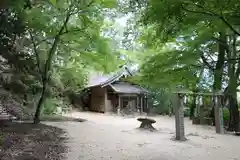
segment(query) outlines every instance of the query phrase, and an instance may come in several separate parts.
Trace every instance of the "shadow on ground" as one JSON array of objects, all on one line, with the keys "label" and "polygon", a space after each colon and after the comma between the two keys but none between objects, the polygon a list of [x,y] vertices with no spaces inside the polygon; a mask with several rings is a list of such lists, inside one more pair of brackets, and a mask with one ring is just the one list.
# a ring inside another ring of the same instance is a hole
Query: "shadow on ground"
[{"label": "shadow on ground", "polygon": [[34,125],[30,123],[12,123],[5,127],[0,129],[1,140],[0,143],[0,159],[3,160],[59,160],[64,158],[64,153],[67,152],[67,148],[64,143],[67,139],[66,134],[62,129],[56,127],[50,126],[43,124]]},{"label": "shadow on ground", "polygon": [[51,115],[47,116],[49,115],[45,115],[41,117],[41,121],[45,121],[58,122],[64,122],[68,121],[77,122],[83,122],[87,121],[86,119],[78,118],[69,117],[58,115]]}]

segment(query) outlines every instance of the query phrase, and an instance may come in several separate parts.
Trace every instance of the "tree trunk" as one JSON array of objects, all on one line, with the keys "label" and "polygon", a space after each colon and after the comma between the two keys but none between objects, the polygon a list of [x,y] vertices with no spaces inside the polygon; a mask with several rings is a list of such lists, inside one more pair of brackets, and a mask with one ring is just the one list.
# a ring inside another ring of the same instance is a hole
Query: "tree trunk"
[{"label": "tree trunk", "polygon": [[[239,115],[237,99],[237,84],[240,71],[240,64],[238,61],[237,68],[236,67],[236,61],[234,60],[232,61],[228,61],[228,75],[229,79],[228,84],[228,95],[229,99],[230,117],[228,131],[234,131],[239,132]],[[228,52],[228,57],[229,59],[233,58],[233,59],[237,57],[237,53],[236,42],[237,41],[236,36],[237,35],[233,34],[232,39],[232,50]]]},{"label": "tree trunk", "polygon": [[224,132],[223,116],[222,113],[221,98],[220,96],[214,96],[215,108],[214,106],[215,120],[215,125],[216,133],[223,134]]},{"label": "tree trunk", "polygon": [[218,91],[221,90],[222,86],[223,66],[224,68],[225,55],[226,51],[225,53],[226,48],[227,40],[226,34],[223,32],[218,33],[220,34],[219,38],[221,42],[218,43],[218,59],[216,65],[216,67],[214,73],[214,80],[213,89],[214,91]]},{"label": "tree trunk", "polygon": [[192,120],[194,116],[194,112],[196,108],[196,95],[193,95],[193,98],[192,103],[190,109],[190,119]]},{"label": "tree trunk", "polygon": [[175,100],[177,100],[175,108],[175,122],[176,136],[176,140],[182,141],[186,140],[185,134],[184,123],[184,108],[183,95],[178,94],[176,98],[178,98]]},{"label": "tree trunk", "polygon": [[233,75],[231,75],[229,80],[229,87],[228,85],[229,89],[228,92],[229,102],[230,118],[229,122],[228,131],[234,131],[238,132],[240,131],[239,128],[239,115],[237,99],[237,78]]},{"label": "tree trunk", "polygon": [[239,114],[237,101],[234,97],[233,99],[233,96],[230,96],[229,100],[230,104],[229,102],[230,106],[230,119],[229,124],[228,131],[233,131],[238,132],[240,131],[239,126]]},{"label": "tree trunk", "polygon": [[[69,8],[69,11],[59,31],[57,35],[55,35],[53,43],[48,53],[48,56],[46,61],[44,65],[44,70],[42,74],[42,86],[43,84],[41,96],[38,102],[34,118],[34,124],[38,124],[40,121],[40,115],[42,107],[43,104],[45,100],[46,92],[48,85],[49,82],[51,78],[51,73],[48,71],[51,71],[53,58],[57,49],[58,45],[60,41],[60,37],[63,33],[64,30],[68,23],[71,16],[72,16],[71,12],[72,12],[71,8]],[[35,50],[36,50],[36,46],[34,46]],[[37,53],[36,51],[34,52]]]},{"label": "tree trunk", "polygon": [[[225,58],[226,50],[227,41],[227,37],[225,33],[226,32],[219,32],[219,36],[218,49],[218,57],[216,65],[214,72],[214,79],[213,88],[213,92],[217,92],[221,90],[222,88],[222,83],[223,71]],[[215,115],[214,110],[215,102],[213,101],[214,104],[212,109],[211,112],[210,116],[214,119],[215,119]],[[215,121],[214,120],[213,125],[215,125]]]},{"label": "tree trunk", "polygon": [[34,122],[32,123],[36,124],[39,124],[40,120],[40,116],[41,110],[45,100],[46,92],[46,88],[47,84],[46,81],[43,85],[43,87],[40,99],[39,99],[36,110],[34,118]]},{"label": "tree trunk", "polygon": [[[190,108],[190,120],[192,120],[194,116],[195,110],[197,106],[196,107],[197,100],[197,96],[195,95],[193,95],[192,102]],[[194,93],[197,93],[199,91],[197,87],[197,85],[199,81],[197,81],[196,84],[195,88],[191,91]],[[202,73],[201,71],[199,78],[200,76],[201,78]]]}]

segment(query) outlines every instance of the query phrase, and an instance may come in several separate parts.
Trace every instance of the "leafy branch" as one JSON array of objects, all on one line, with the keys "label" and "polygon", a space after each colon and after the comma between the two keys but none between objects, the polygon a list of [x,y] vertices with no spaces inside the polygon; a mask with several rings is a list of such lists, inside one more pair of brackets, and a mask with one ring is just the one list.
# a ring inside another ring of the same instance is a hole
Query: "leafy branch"
[{"label": "leafy branch", "polygon": [[[181,6],[182,9],[188,12],[192,13],[205,15],[207,16],[219,18],[222,22],[226,24],[226,26],[228,26],[233,32],[239,36],[240,36],[240,32],[237,31],[225,18],[222,12],[221,13],[220,15],[209,10],[208,10],[202,6],[198,4],[194,3],[190,3],[184,2]],[[185,5],[189,6],[190,5],[196,6],[196,7],[205,10],[203,11],[191,10],[186,8]]]}]

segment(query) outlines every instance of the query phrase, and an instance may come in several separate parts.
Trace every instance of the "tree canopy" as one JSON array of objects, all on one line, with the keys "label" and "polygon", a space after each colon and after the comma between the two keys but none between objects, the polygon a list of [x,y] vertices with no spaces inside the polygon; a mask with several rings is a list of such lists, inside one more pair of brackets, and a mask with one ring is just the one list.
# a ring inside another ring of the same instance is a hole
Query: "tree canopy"
[{"label": "tree canopy", "polygon": [[[206,1],[200,0],[129,0],[120,2],[113,0],[41,0],[37,1],[25,0],[11,2],[5,1],[1,2],[0,19],[1,42],[0,46],[2,59],[1,64],[2,71],[1,78],[5,88],[33,96],[40,95],[35,116],[35,123],[39,123],[39,116],[45,101],[51,98],[58,98],[66,96],[66,94],[79,92],[85,85],[90,74],[97,71],[108,73],[114,71],[124,64],[132,64],[138,71],[136,75],[131,78],[131,80],[147,88],[151,89],[155,96],[162,95],[162,91],[170,90],[179,86],[194,91],[216,91],[220,90],[230,97],[230,109],[232,128],[237,129],[236,125],[238,120],[237,89],[239,82],[240,67],[239,56],[239,38],[240,34],[238,19],[240,15],[239,9],[240,3],[236,0],[221,1],[215,0]],[[13,89],[12,84],[23,87],[21,90]]]}]

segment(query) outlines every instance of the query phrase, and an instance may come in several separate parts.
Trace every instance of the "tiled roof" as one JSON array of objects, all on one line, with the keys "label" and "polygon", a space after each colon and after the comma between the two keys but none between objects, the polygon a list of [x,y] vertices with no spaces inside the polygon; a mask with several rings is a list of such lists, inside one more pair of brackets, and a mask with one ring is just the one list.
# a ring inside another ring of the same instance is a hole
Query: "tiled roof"
[{"label": "tiled roof", "polygon": [[97,75],[89,77],[89,81],[88,82],[87,87],[91,87],[100,85],[105,82],[113,76],[111,75]]},{"label": "tiled roof", "polygon": [[106,75],[100,75],[90,76],[89,79],[87,86],[86,86],[87,88],[95,86],[103,86],[108,85],[108,84],[118,80],[119,79],[123,76],[127,76],[131,75],[130,71],[129,70],[125,65],[120,71]]},{"label": "tiled roof", "polygon": [[128,83],[122,82],[118,83],[120,82],[112,84],[110,84],[110,85],[115,92],[120,93],[136,94],[146,93],[148,91],[143,88],[139,86]]}]

